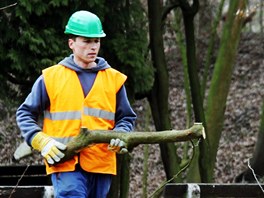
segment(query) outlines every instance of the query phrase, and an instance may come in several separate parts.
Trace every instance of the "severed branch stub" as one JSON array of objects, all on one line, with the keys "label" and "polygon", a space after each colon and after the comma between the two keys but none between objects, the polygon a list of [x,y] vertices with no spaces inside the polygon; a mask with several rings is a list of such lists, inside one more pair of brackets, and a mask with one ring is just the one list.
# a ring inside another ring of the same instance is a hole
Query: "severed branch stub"
[{"label": "severed branch stub", "polygon": [[67,148],[65,152],[65,155],[60,162],[66,161],[70,159],[83,149],[97,143],[109,143],[111,139],[115,139],[118,138],[126,143],[125,148],[131,149],[136,146],[140,144],[153,144],[160,143],[177,142],[188,141],[188,140],[201,138],[205,139],[205,132],[202,123],[195,123],[191,128],[183,130],[170,130],[155,132],[120,132],[108,130],[94,130],[90,131],[86,128],[81,128],[79,135],[74,138],[67,144]]}]

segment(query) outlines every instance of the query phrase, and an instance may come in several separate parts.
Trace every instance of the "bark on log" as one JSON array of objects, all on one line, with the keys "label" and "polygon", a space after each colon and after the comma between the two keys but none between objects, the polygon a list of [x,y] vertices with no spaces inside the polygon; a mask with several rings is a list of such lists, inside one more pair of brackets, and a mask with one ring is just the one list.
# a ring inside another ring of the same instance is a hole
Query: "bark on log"
[{"label": "bark on log", "polygon": [[115,139],[118,138],[126,143],[125,147],[129,150],[136,146],[140,144],[151,144],[173,142],[178,142],[187,141],[192,139],[196,139],[201,137],[205,139],[205,134],[203,126],[201,123],[195,123],[191,128],[183,130],[171,130],[156,132],[132,132],[128,133],[105,130],[96,130],[90,131],[86,128],[81,128],[80,134],[70,141],[67,145],[67,149],[66,149],[64,158],[59,163],[66,161],[70,159],[83,149],[88,147],[93,144],[100,143],[109,143],[111,139]]}]

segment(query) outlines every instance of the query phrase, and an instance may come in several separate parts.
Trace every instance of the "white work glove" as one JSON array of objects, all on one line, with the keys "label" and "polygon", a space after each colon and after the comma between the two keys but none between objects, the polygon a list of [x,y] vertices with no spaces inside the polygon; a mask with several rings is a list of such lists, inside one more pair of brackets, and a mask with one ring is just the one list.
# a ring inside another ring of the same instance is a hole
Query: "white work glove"
[{"label": "white work glove", "polygon": [[48,163],[52,165],[53,164],[56,162],[59,162],[65,155],[62,151],[66,149],[66,145],[59,142],[53,139],[44,133],[42,132],[38,132],[36,136],[33,138],[32,143],[31,142],[33,148],[41,152],[41,155],[46,159]]},{"label": "white work glove", "polygon": [[19,145],[16,150],[14,154],[13,153],[13,158],[18,161],[19,160],[24,157],[29,155],[32,154],[32,150],[30,146],[24,141],[24,142]]},{"label": "white work glove", "polygon": [[108,146],[108,150],[115,152],[119,154],[123,154],[128,152],[127,148],[125,146],[125,142],[117,138],[118,139],[111,139],[110,144]]},{"label": "white work glove", "polygon": [[41,155],[46,159],[49,164],[55,164],[53,163],[58,162],[66,155],[60,150],[65,150],[67,146],[53,139],[51,139],[43,148],[41,151]]}]

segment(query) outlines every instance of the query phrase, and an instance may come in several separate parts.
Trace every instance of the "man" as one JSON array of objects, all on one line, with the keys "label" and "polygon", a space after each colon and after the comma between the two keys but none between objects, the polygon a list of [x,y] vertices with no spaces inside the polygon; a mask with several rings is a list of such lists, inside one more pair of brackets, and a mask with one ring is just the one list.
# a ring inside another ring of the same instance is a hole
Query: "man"
[{"label": "man", "polygon": [[[83,150],[72,159],[65,162],[59,163],[65,154],[63,152],[66,148],[66,143],[79,133],[81,127],[86,127],[90,130],[112,130],[126,132],[132,131],[136,116],[129,103],[124,84],[127,77],[118,71],[110,67],[106,61],[102,58],[97,56],[100,49],[100,44],[101,38],[106,36],[103,30],[100,19],[93,13],[86,11],[76,11],[70,18],[65,29],[65,34],[69,34],[68,44],[73,53],[64,59],[56,65],[43,70],[42,74],[35,82],[30,93],[24,102],[17,110],[17,122],[23,136],[29,145],[40,152],[45,159],[46,168],[47,174],[51,174],[52,182],[54,189],[55,197],[106,197],[110,188],[112,175],[116,175],[116,153],[123,153],[128,151],[123,147],[124,142],[118,139],[112,139],[110,144],[95,144]],[[40,127],[37,122],[39,117],[44,111],[43,128]]]}]

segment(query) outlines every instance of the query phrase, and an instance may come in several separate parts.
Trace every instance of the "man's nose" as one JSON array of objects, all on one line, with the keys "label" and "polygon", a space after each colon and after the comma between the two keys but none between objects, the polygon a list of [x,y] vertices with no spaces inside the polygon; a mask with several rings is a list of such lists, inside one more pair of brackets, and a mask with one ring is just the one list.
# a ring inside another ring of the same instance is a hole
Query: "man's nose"
[{"label": "man's nose", "polygon": [[94,50],[98,48],[98,47],[97,43],[92,43],[91,48],[91,49],[95,49]]}]

